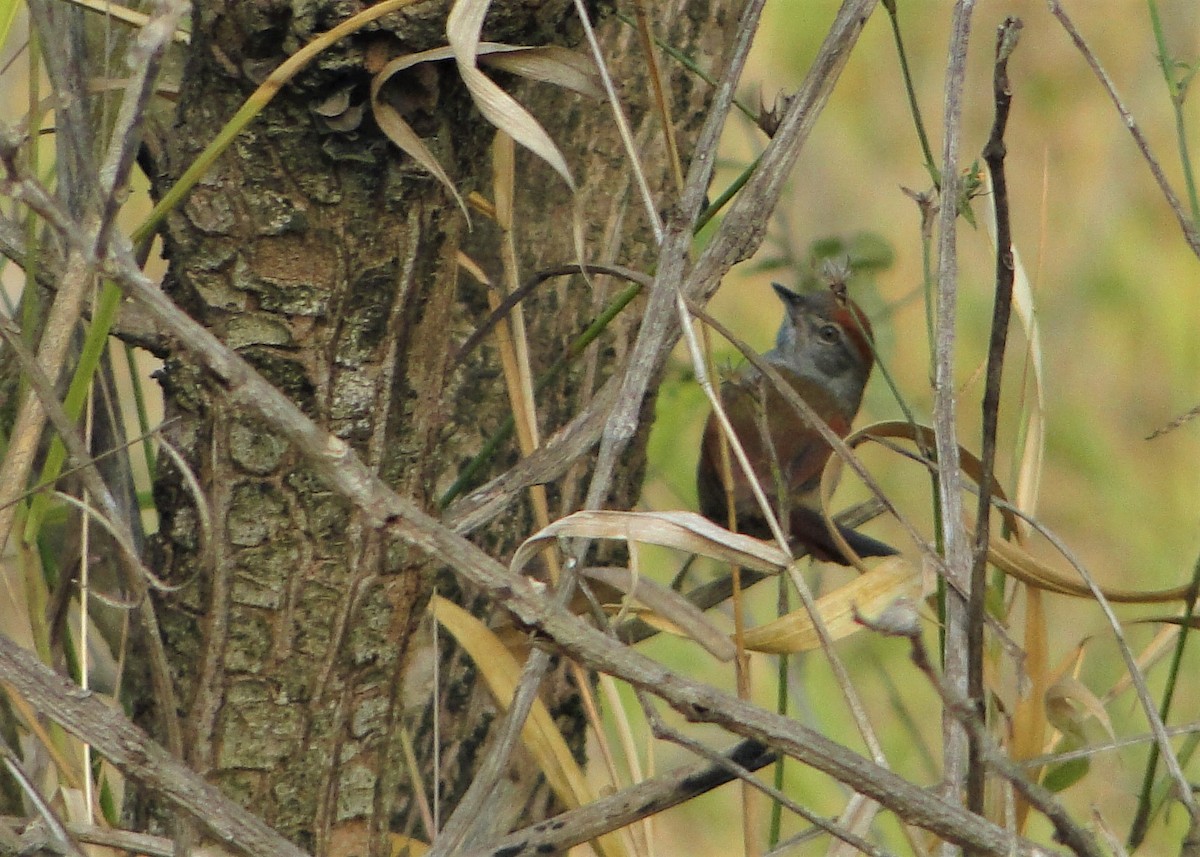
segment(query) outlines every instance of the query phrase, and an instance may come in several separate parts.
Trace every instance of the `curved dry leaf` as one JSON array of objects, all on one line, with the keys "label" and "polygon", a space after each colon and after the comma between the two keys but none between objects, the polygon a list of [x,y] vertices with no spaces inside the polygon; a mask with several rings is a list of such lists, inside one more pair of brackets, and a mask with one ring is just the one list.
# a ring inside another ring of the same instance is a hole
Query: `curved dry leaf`
[{"label": "curved dry leaf", "polygon": [[583,570],[583,574],[590,579],[602,582],[641,602],[653,614],[639,613],[639,618],[655,627],[692,639],[721,661],[730,662],[736,654],[736,647],[694,604],[681,594],[643,576],[635,576],[629,569],[606,567],[591,567]]},{"label": "curved dry leaf", "polygon": [[360,127],[365,113],[366,104],[361,102],[350,107],[339,115],[325,118],[325,124],[332,130],[341,133],[347,133],[355,130]]},{"label": "curved dry leaf", "polygon": [[[429,603],[432,614],[463,648],[475,663],[491,694],[499,706],[506,711],[521,679],[522,668],[495,634],[477,618],[459,606],[435,594]],[[536,698],[521,732],[522,742],[534,758],[557,797],[568,807],[579,807],[595,799],[594,795],[545,704]],[[599,838],[600,852],[605,855],[622,855],[626,852],[616,837],[611,834]]]},{"label": "curved dry leaf", "polygon": [[319,115],[325,118],[333,118],[341,115],[350,107],[352,94],[352,87],[344,87],[335,91],[313,105],[311,109]]},{"label": "curved dry leaf", "polygon": [[[1092,598],[1092,590],[1072,572],[1070,576],[1061,574],[1031,555],[1017,544],[999,539],[990,539],[988,561],[1007,574],[1027,584],[1050,592],[1084,598]],[[903,439],[932,446],[934,430],[924,425],[915,425],[902,421],[886,421],[867,426],[846,437],[845,442],[852,448],[868,440],[883,438]],[[1160,603],[1186,599],[1190,590],[1190,584],[1163,590],[1134,590],[1099,588],[1106,599],[1121,603]],[[959,449],[962,471],[978,484],[982,465],[975,455],[960,445]],[[822,500],[830,491],[829,486],[840,474],[843,463],[839,456],[832,456],[822,480]],[[1001,513],[1011,530],[1018,533],[1023,530],[1018,523],[1020,519],[1009,509],[1001,509]],[[1008,501],[997,479],[992,479],[993,495],[1002,500]],[[968,527],[973,529],[973,522],[968,519]]]},{"label": "curved dry leaf", "polygon": [[401,115],[395,107],[379,98],[381,88],[388,78],[401,69],[392,69],[390,64],[371,80],[370,95],[373,114],[379,127],[396,146],[415,160],[419,165],[436,178],[450,192],[469,223],[470,219],[465,203],[454,185],[437,160]]},{"label": "curved dry leaf", "polygon": [[1180,627],[1185,627],[1191,630],[1200,630],[1200,616],[1193,615],[1168,615],[1141,617],[1135,620],[1130,621],[1124,624],[1165,624],[1174,625]]},{"label": "curved dry leaf", "polygon": [[[551,83],[593,97],[603,97],[594,70],[586,56],[559,46],[529,47],[490,42],[476,42],[474,56],[490,65],[533,80]],[[378,124],[391,141],[450,190],[460,208],[466,213],[466,207],[441,165],[404,119],[398,109],[378,98],[383,86],[395,75],[422,63],[456,59],[456,53],[451,46],[443,46],[395,58],[390,61],[371,79],[371,105]],[[333,116],[339,115],[348,108],[348,103],[339,110],[340,100],[328,105],[319,105],[320,111],[333,111]],[[509,134],[544,158],[526,139]],[[501,129],[508,131],[507,126],[496,121],[484,111],[484,115]],[[546,143],[557,153],[556,149],[542,131]],[[561,174],[566,169],[560,155],[562,169],[555,167]]]},{"label": "curved dry leaf", "polygon": [[429,851],[429,845],[412,837],[389,832],[388,837],[391,844],[391,857],[421,857]]},{"label": "curved dry leaf", "polygon": [[1085,685],[1073,676],[1067,675],[1052,684],[1046,691],[1044,701],[1049,722],[1057,729],[1065,735],[1083,738],[1082,725],[1089,715],[1096,718],[1104,728],[1110,740],[1116,741],[1115,732],[1110,719],[1100,699]]},{"label": "curved dry leaf", "polygon": [[726,530],[695,513],[679,511],[667,512],[629,512],[602,510],[586,510],[574,513],[551,524],[529,538],[519,547],[510,565],[511,570],[518,573],[541,549],[545,541],[561,538],[595,538],[642,542],[681,550],[760,571],[771,573],[780,571],[790,565],[791,557],[776,545]]},{"label": "curved dry leaf", "polygon": [[594,66],[587,56],[560,46],[525,47],[504,45],[496,43],[481,43],[477,52],[479,62],[528,79],[552,84],[597,99],[604,99],[604,93]]},{"label": "curved dry leaf", "polygon": [[[870,618],[883,612],[900,597],[919,595],[919,576],[915,567],[901,556],[886,559],[868,571],[817,600],[816,608],[831,638],[836,641],[862,628],[856,616]],[[807,609],[802,607],[766,624],[747,630],[743,633],[745,646],[749,650],[775,654],[789,654],[820,648],[821,642]]]},{"label": "curved dry leaf", "polygon": [[[482,41],[477,44],[475,54],[479,60],[533,80],[552,83],[586,95],[603,97],[593,66],[585,55],[557,46],[523,46],[497,42]],[[422,63],[456,59],[452,46],[447,45],[393,58],[376,74],[387,79],[399,72]],[[502,59],[509,55],[528,55],[533,58],[523,62],[518,59]]]},{"label": "curved dry leaf", "polygon": [[480,31],[490,0],[458,0],[449,13],[447,21],[447,37],[461,76],[474,102],[487,121],[505,132],[548,164],[562,176],[571,190],[575,192],[575,184],[562,154],[538,122],[517,102],[482,73],[476,65],[476,56],[480,42]]},{"label": "curved dry leaf", "polygon": [[[1077,579],[1059,573],[1013,543],[992,538],[989,543],[988,559],[995,566],[1006,573],[1028,584],[1051,592],[1085,598],[1093,598],[1092,590]],[[1109,602],[1142,604],[1169,602],[1186,599],[1190,590],[1190,584],[1164,590],[1138,590],[1112,589],[1101,586],[1100,591]]]}]

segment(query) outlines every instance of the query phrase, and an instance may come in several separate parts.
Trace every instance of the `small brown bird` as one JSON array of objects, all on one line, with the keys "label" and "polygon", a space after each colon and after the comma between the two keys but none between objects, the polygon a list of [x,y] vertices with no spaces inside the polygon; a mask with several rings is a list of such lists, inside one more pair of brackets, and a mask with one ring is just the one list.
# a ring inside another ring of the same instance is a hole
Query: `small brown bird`
[{"label": "small brown bird", "polygon": [[[788,533],[793,549],[804,548],[819,559],[850,565],[830,535],[819,509],[818,491],[821,473],[833,450],[818,432],[807,424],[759,372],[750,367],[721,387],[722,404],[773,509],[779,507],[775,473],[781,476],[789,500]],[[830,289],[800,295],[778,284],[771,284],[787,309],[774,348],[763,355],[840,438],[846,436],[857,412],[874,360],[870,344],[872,333],[868,318],[852,300],[842,304]],[[711,413],[705,427],[697,475],[701,513],[721,526],[729,526],[728,498],[721,476],[720,427]],[[773,538],[744,473],[731,457],[732,495],[738,531],[759,538]],[[838,527],[849,545],[862,557],[895,555],[896,549],[848,528]]]}]

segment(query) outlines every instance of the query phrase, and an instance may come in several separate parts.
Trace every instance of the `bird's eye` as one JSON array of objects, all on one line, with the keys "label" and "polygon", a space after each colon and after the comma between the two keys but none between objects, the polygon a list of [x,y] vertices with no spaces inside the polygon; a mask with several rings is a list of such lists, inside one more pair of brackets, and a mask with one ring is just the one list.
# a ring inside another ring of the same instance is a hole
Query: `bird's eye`
[{"label": "bird's eye", "polygon": [[818,333],[820,340],[825,343],[830,344],[837,343],[840,339],[840,332],[836,325],[830,324],[824,324],[819,328]]}]

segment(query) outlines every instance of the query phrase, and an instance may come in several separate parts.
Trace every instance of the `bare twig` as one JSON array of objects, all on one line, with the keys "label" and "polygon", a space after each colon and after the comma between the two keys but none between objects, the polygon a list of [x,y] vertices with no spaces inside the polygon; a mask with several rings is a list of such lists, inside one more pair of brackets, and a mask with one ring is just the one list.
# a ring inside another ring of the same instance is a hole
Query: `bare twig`
[{"label": "bare twig", "polygon": [[[964,526],[954,378],[954,341],[957,289],[957,252],[956,231],[961,180],[959,162],[963,84],[974,0],[958,0],[954,7],[944,94],[941,203],[938,213],[938,238],[937,297],[934,354],[934,397],[933,420],[939,469],[937,483],[948,587],[946,606],[944,666],[949,683],[962,695],[967,691],[967,629],[966,602],[958,593],[969,591],[970,548]],[[943,718],[944,786],[951,800],[960,800],[967,764],[967,734],[958,721],[947,712]]]},{"label": "bare twig", "polygon": [[733,775],[813,825],[806,833],[810,835],[824,833],[851,846],[861,853],[873,857],[886,857],[885,853],[872,843],[863,839],[840,825],[801,805],[780,790],[751,775],[751,771],[731,760],[723,758],[703,744],[668,726],[663,719],[645,698],[645,694],[639,692],[638,697],[656,738],[671,741],[723,767]]},{"label": "bare twig", "polygon": [[[67,822],[64,827],[72,837],[82,843],[109,846],[133,854],[141,854],[150,857],[172,857],[175,853],[173,840],[162,837],[77,823]],[[26,824],[21,833],[19,847],[21,853],[37,853],[54,848],[57,840],[51,838],[51,833],[43,824]],[[7,817],[0,820],[0,824],[8,825],[21,824],[24,820]]]},{"label": "bare twig", "polygon": [[[1090,745],[1073,750],[1054,753],[1018,760],[1022,767],[1034,769],[1045,766],[1054,765],[1076,760],[1090,758],[1100,753],[1123,749],[1156,740],[1156,736],[1151,733],[1143,733],[1138,735],[1128,736],[1114,740]],[[1182,725],[1169,727],[1164,730],[1168,737],[1182,737],[1200,733],[1200,721]]]},{"label": "bare twig", "polygon": [[787,108],[774,135],[762,153],[758,167],[729,208],[719,228],[680,286],[686,298],[705,302],[732,266],[753,254],[764,240],[768,215],[774,210],[787,184],[792,168],[833,89],[867,19],[875,8],[876,0],[844,0],[801,87],[788,101]]},{"label": "bare twig", "polygon": [[[1006,151],[1004,137],[1012,96],[1008,72],[1008,61],[1016,45],[1022,24],[1019,19],[1008,17],[998,28],[995,58],[993,88],[996,116],[983,154],[992,180],[996,230],[996,284],[982,410],[981,472],[979,478],[979,499],[968,607],[968,671],[967,696],[973,703],[982,722],[986,723],[986,707],[984,703],[984,638],[987,584],[986,577],[992,491],[1002,374],[1011,310],[1015,274],[1007,184],[1004,166]],[[978,738],[970,741],[967,780],[967,805],[972,811],[983,812],[985,777]]]}]

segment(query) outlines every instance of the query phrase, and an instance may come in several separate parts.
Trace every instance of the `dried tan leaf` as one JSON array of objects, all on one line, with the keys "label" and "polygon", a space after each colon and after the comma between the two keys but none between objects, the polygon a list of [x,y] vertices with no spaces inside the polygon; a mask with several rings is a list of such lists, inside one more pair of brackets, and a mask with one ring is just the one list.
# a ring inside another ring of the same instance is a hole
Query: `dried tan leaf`
[{"label": "dried tan leaf", "polygon": [[629,569],[592,567],[584,570],[585,577],[603,582],[638,600],[653,612],[637,614],[644,621],[669,632],[693,639],[715,657],[724,662],[731,661],[737,652],[734,645],[694,604],[681,594],[641,576],[636,577]]},{"label": "dried tan leaf", "polygon": [[[1042,752],[1049,730],[1045,707],[1042,703],[1050,681],[1046,619],[1044,607],[1045,595],[1038,589],[1031,587],[1026,590],[1025,643],[1025,671],[1029,678],[1029,688],[1017,700],[1012,720],[1011,756],[1018,760],[1032,758]],[[1030,803],[1018,794],[1015,809],[1017,831],[1023,831],[1030,813]],[[1033,776],[1033,781],[1038,781],[1044,768],[1040,768]]]},{"label": "dried tan leaf", "polygon": [[668,512],[631,512],[595,510],[577,512],[552,523],[522,544],[514,556],[510,568],[518,573],[540,549],[541,543],[556,538],[595,538],[642,542],[681,550],[764,572],[776,572],[786,568],[792,558],[776,545],[726,530],[695,513],[678,511]]},{"label": "dried tan leaf", "polygon": [[[529,47],[490,42],[476,42],[475,56],[488,64],[531,79],[550,83],[593,97],[603,97],[593,68],[586,57],[568,49],[555,46]],[[395,58],[384,65],[371,81],[371,105],[378,124],[391,141],[450,190],[459,206],[466,212],[464,203],[443,168],[395,107],[378,97],[383,87],[394,75],[422,63],[457,59],[453,47],[444,46]],[[318,112],[326,116],[339,116],[349,105],[338,100],[333,103],[318,105]],[[505,124],[496,121],[481,107],[481,111],[492,122],[545,159],[545,155],[527,140],[511,133]],[[562,174],[566,163],[559,157],[563,169],[548,161]],[[545,142],[557,153],[548,137],[542,132]],[[476,69],[475,76],[488,80]],[[519,108],[515,101],[505,95],[506,99]],[[473,96],[476,90],[467,82]],[[570,185],[570,176],[563,174]]]},{"label": "dried tan leaf", "polygon": [[394,833],[388,833],[391,844],[391,857],[422,857],[430,850],[428,845],[414,838]]},{"label": "dried tan leaf", "polygon": [[[436,595],[431,600],[430,609],[436,619],[455,639],[474,661],[492,696],[501,708],[507,709],[520,681],[522,668],[495,634],[478,619],[454,603]],[[536,698],[521,732],[522,743],[534,758],[556,796],[568,807],[579,807],[596,798],[544,703]],[[616,835],[609,834],[598,839],[600,854],[616,857],[626,852]]]},{"label": "dried tan leaf", "polygon": [[474,102],[487,121],[504,131],[548,164],[561,175],[574,193],[575,185],[563,156],[544,129],[523,107],[481,72],[476,65],[482,24],[491,0],[457,0],[450,12],[447,21],[447,37],[461,76]]},{"label": "dried tan leaf", "polygon": [[440,164],[396,108],[379,97],[380,90],[389,78],[401,69],[392,67],[395,63],[390,63],[381,72],[372,79],[370,93],[373,114],[379,126],[395,145],[415,160],[418,164],[442,183],[449,191],[469,222],[470,218],[465,203],[452,182]]},{"label": "dried tan leaf", "polygon": [[1102,702],[1089,688],[1072,675],[1066,675],[1050,686],[1045,695],[1045,704],[1049,721],[1060,731],[1067,735],[1083,738],[1082,726],[1088,715],[1096,718],[1105,729],[1110,740],[1116,741],[1114,729]]},{"label": "dried tan leaf", "polygon": [[352,92],[352,87],[344,87],[333,92],[314,104],[311,109],[319,115],[325,118],[331,118],[341,115],[350,107]]},{"label": "dried tan leaf", "polygon": [[560,46],[523,47],[504,45],[496,43],[481,43],[477,55],[481,63],[533,80],[553,84],[599,100],[605,96],[591,60],[585,55]]},{"label": "dried tan leaf", "polygon": [[[886,559],[868,571],[817,600],[816,608],[831,638],[835,640],[848,636],[863,627],[857,620],[857,615],[870,618],[881,613],[899,597],[919,595],[919,576],[915,567],[901,556]],[[821,642],[807,609],[803,607],[764,625],[744,631],[745,648],[755,651],[777,654],[793,653],[820,648]]]}]

